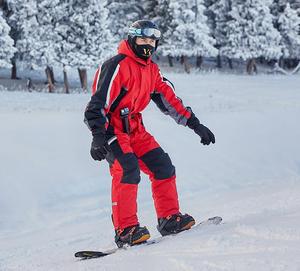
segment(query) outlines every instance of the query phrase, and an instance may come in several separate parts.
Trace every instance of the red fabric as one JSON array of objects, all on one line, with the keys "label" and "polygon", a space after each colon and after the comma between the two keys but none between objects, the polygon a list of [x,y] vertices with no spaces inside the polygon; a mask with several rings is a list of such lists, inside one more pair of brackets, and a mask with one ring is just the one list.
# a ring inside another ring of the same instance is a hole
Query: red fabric
[{"label": "red fabric", "polygon": [[97,85],[98,83],[101,70],[101,68],[98,68],[96,71],[95,75],[94,76],[92,88],[92,95],[94,95],[97,89]]},{"label": "red fabric", "polygon": [[[146,61],[137,57],[132,50],[126,40],[123,40],[119,46],[118,53],[128,56],[123,60],[121,61],[108,91],[107,103],[105,107],[105,113],[108,113],[111,105],[119,95],[122,88],[125,88],[129,91],[119,104],[114,113],[111,113],[111,120],[110,124],[120,131],[122,130],[122,126],[119,114],[121,108],[127,107],[133,115],[143,111],[149,103],[151,99],[150,94],[155,91],[163,94],[163,95],[171,106],[181,115],[188,119],[192,114],[185,108],[180,99],[177,98],[171,86],[168,85],[163,79],[156,63],[152,62],[151,57]],[[92,88],[93,94],[97,89],[97,85],[99,78],[101,67],[96,72]]]},{"label": "red fabric", "polygon": [[112,196],[111,194],[112,204],[113,222],[115,229],[123,229],[129,226],[138,224],[137,211],[137,195],[138,185],[127,184],[121,183],[122,175],[123,171],[121,166],[116,159],[114,163],[110,170],[111,174],[113,178],[112,181]]},{"label": "red fabric", "polygon": [[[138,184],[127,184],[121,183],[122,175],[123,172],[122,167],[119,162],[116,160],[110,168],[110,172],[113,178],[112,185],[112,202],[113,222],[115,229],[123,229],[129,226],[138,224],[137,211],[137,196]],[[144,173],[148,175],[152,183],[152,194],[157,215],[158,218],[178,213],[179,211],[179,207],[178,196],[176,186],[176,177],[174,176],[170,178],[162,180],[156,180],[154,175],[140,159],[138,159],[140,168]],[[140,122],[139,122],[136,129],[130,135],[124,134],[117,135],[118,142],[125,153],[131,152],[136,154],[137,159],[153,149],[160,147],[152,135],[149,134],[144,128]]]},{"label": "red fabric", "polygon": [[[142,124],[142,118],[140,113],[144,110],[151,100],[151,93],[156,92],[161,94],[172,108],[180,115],[188,119],[192,114],[185,108],[180,99],[177,98],[171,86],[166,83],[160,73],[158,66],[149,59],[145,61],[137,57],[131,49],[127,41],[122,41],[119,46],[118,53],[128,56],[119,62],[117,68],[114,69],[112,78],[107,89],[107,95],[104,110],[106,114],[110,114],[110,120],[109,125],[113,127],[113,131],[115,135],[123,153],[134,153],[138,158],[159,146],[155,139],[147,132]],[[137,195],[138,185],[121,183],[123,171],[121,164],[116,159],[109,169],[112,176],[112,200],[113,222],[116,229],[123,229],[127,227],[138,223],[137,212]],[[148,174],[152,183],[152,190],[155,207],[158,217],[165,217],[179,212],[179,206],[175,180],[175,176],[164,180],[156,180],[153,174],[140,159],[139,164],[141,170]],[[121,119],[120,118],[120,109],[127,107],[130,111],[129,119],[131,131],[130,135],[124,133]],[[110,108],[112,104],[119,95],[122,88],[126,88],[128,92],[123,98],[114,112],[110,112]],[[101,77],[99,68],[95,75],[93,86],[93,94],[98,88],[99,77]],[[105,124],[107,129],[108,123]]]}]

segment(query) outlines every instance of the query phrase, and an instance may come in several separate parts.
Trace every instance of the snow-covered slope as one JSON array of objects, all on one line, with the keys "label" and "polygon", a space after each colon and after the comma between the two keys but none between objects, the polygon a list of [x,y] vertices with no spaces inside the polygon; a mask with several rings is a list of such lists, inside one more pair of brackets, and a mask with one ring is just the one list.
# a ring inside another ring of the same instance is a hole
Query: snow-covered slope
[{"label": "snow-covered slope", "polygon": [[[167,74],[168,78],[175,83],[177,94],[216,135],[216,145],[202,147],[197,136],[187,128],[178,125],[152,105],[144,112],[144,123],[169,154],[176,166],[178,188],[182,211],[191,213],[198,221],[210,216],[221,215],[225,222],[219,226],[203,228],[183,233],[173,238],[167,238],[159,244],[122,251],[106,258],[81,262],[72,257],[75,251],[85,249],[104,249],[113,247],[114,234],[110,219],[110,177],[106,162],[96,163],[89,157],[90,135],[83,122],[83,112],[90,95],[83,94],[65,95],[0,91],[0,121],[1,125],[0,154],[0,271],[25,270],[178,270],[271,270],[300,271],[300,130],[299,126],[300,112],[300,77],[265,76],[203,75]],[[140,224],[148,226],[153,237],[159,236],[156,230],[156,219],[151,196],[149,181],[144,175],[139,190],[139,210]]]}]

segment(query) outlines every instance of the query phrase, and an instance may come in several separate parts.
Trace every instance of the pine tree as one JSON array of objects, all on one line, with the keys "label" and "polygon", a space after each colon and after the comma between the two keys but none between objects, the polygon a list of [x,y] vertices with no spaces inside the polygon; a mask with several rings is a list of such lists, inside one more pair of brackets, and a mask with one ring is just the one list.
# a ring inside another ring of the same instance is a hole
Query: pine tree
[{"label": "pine tree", "polygon": [[153,21],[155,20],[157,7],[159,7],[159,3],[157,2],[160,0],[147,0],[143,1],[144,16],[144,19],[147,19]]},{"label": "pine tree", "polygon": [[41,36],[40,25],[37,18],[39,11],[35,0],[28,0],[24,1],[20,0],[17,0],[10,2],[11,15],[9,19],[11,25],[13,29],[12,33],[16,44],[17,51],[16,60],[22,62],[23,66],[31,68],[39,68],[42,61],[41,59],[45,52],[40,52],[40,48],[39,48],[41,40],[40,38]]},{"label": "pine tree", "polygon": [[128,29],[133,22],[137,20],[143,19],[145,15],[145,10],[144,10],[142,2],[137,0],[130,0],[126,1],[122,0],[107,0],[107,7],[109,11],[109,17],[110,19],[108,27],[111,31],[113,36],[118,40],[125,39],[127,38]]},{"label": "pine tree", "polygon": [[210,57],[218,55],[218,50],[213,46],[216,44],[216,40],[213,38],[209,27],[208,28],[207,20],[208,20],[205,14],[205,7],[203,4],[203,0],[199,0],[196,2],[197,4],[195,7],[195,21],[196,21],[194,33],[194,56],[201,56]]},{"label": "pine tree", "polygon": [[86,69],[97,66],[115,53],[117,47],[117,43],[107,26],[108,16],[108,12],[105,6],[106,2],[104,1],[91,0],[87,1],[71,0],[73,1],[66,0],[64,1],[60,1],[59,11],[62,15],[57,22],[54,31],[60,38],[56,52],[57,58],[57,62],[69,67],[78,67],[83,89],[86,89],[87,85],[86,78]]},{"label": "pine tree", "polygon": [[295,10],[297,10],[298,14],[300,13],[300,0],[288,0],[288,4],[289,3],[291,8]]},{"label": "pine tree", "polygon": [[262,0],[232,0],[232,9],[229,14],[231,17],[227,24],[225,31],[226,33],[226,44],[220,49],[222,54],[228,57],[232,58],[248,60],[248,72],[251,73],[255,63],[254,59],[258,57],[264,57],[267,59],[277,59],[281,56],[280,35],[273,25],[273,17],[270,12],[269,7],[271,3],[269,0],[260,1]]},{"label": "pine tree", "polygon": [[16,60],[22,63],[26,67],[36,69],[47,66],[55,65],[56,56],[55,51],[58,39],[54,32],[55,18],[55,14],[59,9],[55,10],[59,3],[59,0],[43,0],[38,2],[35,0],[15,0],[8,3],[12,15],[9,18],[9,22],[13,29],[12,33],[15,41],[18,52],[16,56]]},{"label": "pine tree", "polygon": [[[185,57],[196,56],[214,56],[217,54],[217,50],[213,46],[215,42],[209,33],[209,29],[206,23],[207,18],[204,14],[204,9],[203,2],[201,1],[196,2],[192,0],[170,0],[170,4],[169,6],[172,20],[167,33],[168,36],[165,42],[162,46],[163,54],[165,55],[178,56],[182,57],[183,62],[185,63]],[[185,65],[186,72],[188,72],[189,68]]]},{"label": "pine tree", "polygon": [[11,68],[11,60],[16,50],[14,46],[14,42],[12,38],[9,36],[10,28],[3,16],[3,14],[1,10],[0,11],[0,67],[5,68]]},{"label": "pine tree", "polygon": [[214,32],[216,28],[216,13],[217,13],[212,7],[219,1],[217,0],[204,0],[204,4],[205,8],[206,8],[204,13],[207,17],[207,24],[213,36],[214,36]]},{"label": "pine tree", "polygon": [[283,52],[283,57],[288,58],[294,58],[299,59],[300,57],[300,16],[298,16],[297,11],[291,8],[289,4],[287,4],[285,9],[283,13],[279,16],[278,22],[279,24],[279,30],[281,34],[282,38]]},{"label": "pine tree", "polygon": [[105,6],[105,2],[101,2],[96,0],[83,1],[75,0],[71,1],[67,0],[60,3],[60,9],[65,16],[60,18],[55,27],[54,32],[60,37],[59,46],[57,53],[58,57],[57,62],[67,66],[83,68],[87,68],[94,67],[98,65],[109,57],[114,54],[117,47],[116,41],[113,37],[107,25],[108,17],[108,13],[104,6]]},{"label": "pine tree", "polygon": [[208,6],[207,13],[209,14],[210,18],[210,24],[209,24],[212,32],[212,36],[215,38],[216,42],[215,48],[219,49],[218,62],[217,66],[220,68],[222,67],[221,60],[220,50],[225,43],[226,45],[226,28],[229,17],[228,15],[231,9],[231,2],[227,0],[219,0],[215,1],[211,1],[210,5]]}]

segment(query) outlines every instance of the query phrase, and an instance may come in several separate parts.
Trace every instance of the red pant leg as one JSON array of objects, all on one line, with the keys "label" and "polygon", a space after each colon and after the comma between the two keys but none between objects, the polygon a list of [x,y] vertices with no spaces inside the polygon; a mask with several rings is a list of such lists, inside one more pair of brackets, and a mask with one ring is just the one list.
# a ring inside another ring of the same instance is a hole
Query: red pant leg
[{"label": "red pant leg", "polygon": [[140,168],[149,176],[152,183],[152,194],[157,215],[158,218],[178,213],[179,211],[179,206],[176,182],[175,169],[167,153],[165,153],[153,137],[147,132],[144,130],[135,134],[131,141],[131,145],[135,154],[138,156]]},{"label": "red pant leg", "polygon": [[140,172],[137,158],[132,151],[129,143],[129,139],[127,135],[121,135],[109,145],[112,151],[113,158],[110,162],[110,171],[112,178],[112,190],[111,188],[112,196],[112,212],[113,222],[115,229],[123,229],[129,226],[138,224],[137,211],[137,198],[138,184],[140,180]]}]

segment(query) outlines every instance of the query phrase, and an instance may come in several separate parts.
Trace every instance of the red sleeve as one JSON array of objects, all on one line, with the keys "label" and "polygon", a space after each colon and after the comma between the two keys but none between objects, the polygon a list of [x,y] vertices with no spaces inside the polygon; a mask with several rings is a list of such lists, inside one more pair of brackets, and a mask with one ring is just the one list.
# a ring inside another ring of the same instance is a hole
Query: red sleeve
[{"label": "red sleeve", "polygon": [[185,107],[182,102],[180,98],[176,96],[174,86],[169,80],[162,76],[158,68],[157,69],[157,73],[156,80],[155,89],[151,96],[152,99],[163,113],[169,115],[179,124],[186,126],[187,121],[191,116],[191,111],[189,107]]}]

